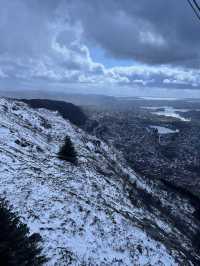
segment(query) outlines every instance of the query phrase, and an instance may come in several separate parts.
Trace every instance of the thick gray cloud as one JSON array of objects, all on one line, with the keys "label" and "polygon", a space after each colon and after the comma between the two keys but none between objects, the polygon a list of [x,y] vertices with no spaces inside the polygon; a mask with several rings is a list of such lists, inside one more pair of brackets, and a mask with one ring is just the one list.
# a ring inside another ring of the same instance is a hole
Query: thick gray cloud
[{"label": "thick gray cloud", "polygon": [[[5,87],[11,84],[31,85],[37,87],[39,83],[47,87],[52,85],[63,86],[70,84],[93,86],[101,88],[111,85],[117,89],[146,87],[150,89],[155,87],[166,88],[198,88],[200,84],[200,52],[199,48],[200,42],[200,26],[186,0],[181,1],[167,0],[134,0],[55,0],[0,0],[0,85]],[[90,48],[102,51],[105,55],[103,59],[97,62],[91,57]],[[105,62],[106,58],[111,58],[115,60],[116,66],[109,67]],[[130,66],[120,66],[119,59],[129,60]]]},{"label": "thick gray cloud", "polygon": [[186,0],[181,1],[167,0],[155,0],[151,1],[145,0],[138,0],[134,1],[130,0],[104,0],[100,1],[98,0],[90,1],[72,0],[70,9],[72,17],[79,18],[84,27],[86,40],[89,39],[104,48],[110,54],[116,57],[137,60],[147,63],[160,64],[190,64],[199,65],[199,56],[200,34],[198,34],[200,26]]}]

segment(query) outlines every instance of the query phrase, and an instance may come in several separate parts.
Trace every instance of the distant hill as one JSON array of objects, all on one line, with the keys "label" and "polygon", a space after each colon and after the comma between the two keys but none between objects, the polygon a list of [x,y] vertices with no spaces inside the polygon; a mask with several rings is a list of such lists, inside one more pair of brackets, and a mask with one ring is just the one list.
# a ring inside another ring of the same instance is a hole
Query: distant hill
[{"label": "distant hill", "polygon": [[22,101],[26,103],[32,108],[36,109],[37,108],[45,108],[49,110],[56,111],[57,111],[61,114],[64,119],[67,119],[74,124],[78,126],[84,125],[87,119],[87,117],[84,113],[81,108],[71,103],[66,102],[62,101],[51,100],[45,99],[20,99],[20,101]]}]

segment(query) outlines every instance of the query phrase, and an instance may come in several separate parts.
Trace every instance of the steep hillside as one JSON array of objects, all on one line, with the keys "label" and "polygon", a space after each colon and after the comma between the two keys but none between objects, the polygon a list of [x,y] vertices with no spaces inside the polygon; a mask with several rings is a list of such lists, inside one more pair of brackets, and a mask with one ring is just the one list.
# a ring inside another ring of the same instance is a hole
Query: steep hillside
[{"label": "steep hillside", "polygon": [[[31,109],[24,103],[1,98],[0,103],[0,195],[6,198],[17,210],[23,222],[27,223],[32,233],[40,233],[43,239],[43,252],[49,259],[46,265],[164,265],[198,265],[199,261],[198,249],[199,245],[197,234],[199,225],[194,216],[194,210],[189,202],[155,184],[149,183],[138,176],[127,166],[121,154],[101,141],[87,134],[63,118],[56,112],[52,112],[45,109]],[[78,156],[78,164],[76,165],[60,160],[57,155],[66,135],[70,137]]]},{"label": "steep hillside", "polygon": [[71,103],[66,102],[64,101],[60,101],[44,99],[22,99],[21,101],[25,102],[26,103],[32,108],[46,108],[46,109],[59,112],[63,118],[67,119],[72,123],[78,126],[79,126],[83,125],[86,121],[87,117],[86,116],[81,109],[81,108]]}]

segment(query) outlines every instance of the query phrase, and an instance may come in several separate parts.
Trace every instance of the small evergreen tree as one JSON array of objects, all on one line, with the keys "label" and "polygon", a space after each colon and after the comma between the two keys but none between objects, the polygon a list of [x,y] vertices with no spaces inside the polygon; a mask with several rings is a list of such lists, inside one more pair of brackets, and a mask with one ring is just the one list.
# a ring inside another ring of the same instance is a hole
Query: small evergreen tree
[{"label": "small evergreen tree", "polygon": [[41,249],[39,246],[41,240],[41,236],[39,234],[35,234],[29,235],[29,231],[28,227],[24,224],[20,222],[19,218],[10,210],[6,201],[1,199],[0,202],[0,266],[36,266],[42,265],[46,261],[45,257],[41,253]]},{"label": "small evergreen tree", "polygon": [[60,159],[68,161],[74,164],[77,164],[77,154],[74,147],[72,142],[70,138],[71,137],[66,136],[65,139],[64,144],[61,148],[58,154],[58,156]]}]

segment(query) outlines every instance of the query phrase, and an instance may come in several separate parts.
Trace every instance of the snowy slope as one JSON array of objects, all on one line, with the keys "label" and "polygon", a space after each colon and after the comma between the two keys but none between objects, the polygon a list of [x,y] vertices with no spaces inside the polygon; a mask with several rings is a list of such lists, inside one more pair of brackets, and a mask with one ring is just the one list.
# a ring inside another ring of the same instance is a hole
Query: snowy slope
[{"label": "snowy slope", "polygon": [[[31,231],[40,233],[43,239],[44,254],[49,258],[48,265],[180,265],[184,258],[184,254],[156,240],[146,232],[143,221],[147,218],[157,225],[153,226],[164,230],[166,234],[170,234],[172,228],[162,220],[152,214],[146,209],[133,204],[128,196],[126,188],[127,182],[135,184],[148,190],[147,185],[128,168],[119,153],[94,137],[90,136],[61,117],[55,112],[51,112],[44,109],[32,110],[26,104],[6,99],[0,97],[0,196],[5,196],[18,212],[21,217],[28,225]],[[66,135],[69,135],[78,153],[78,166],[57,159],[57,153]]]}]

